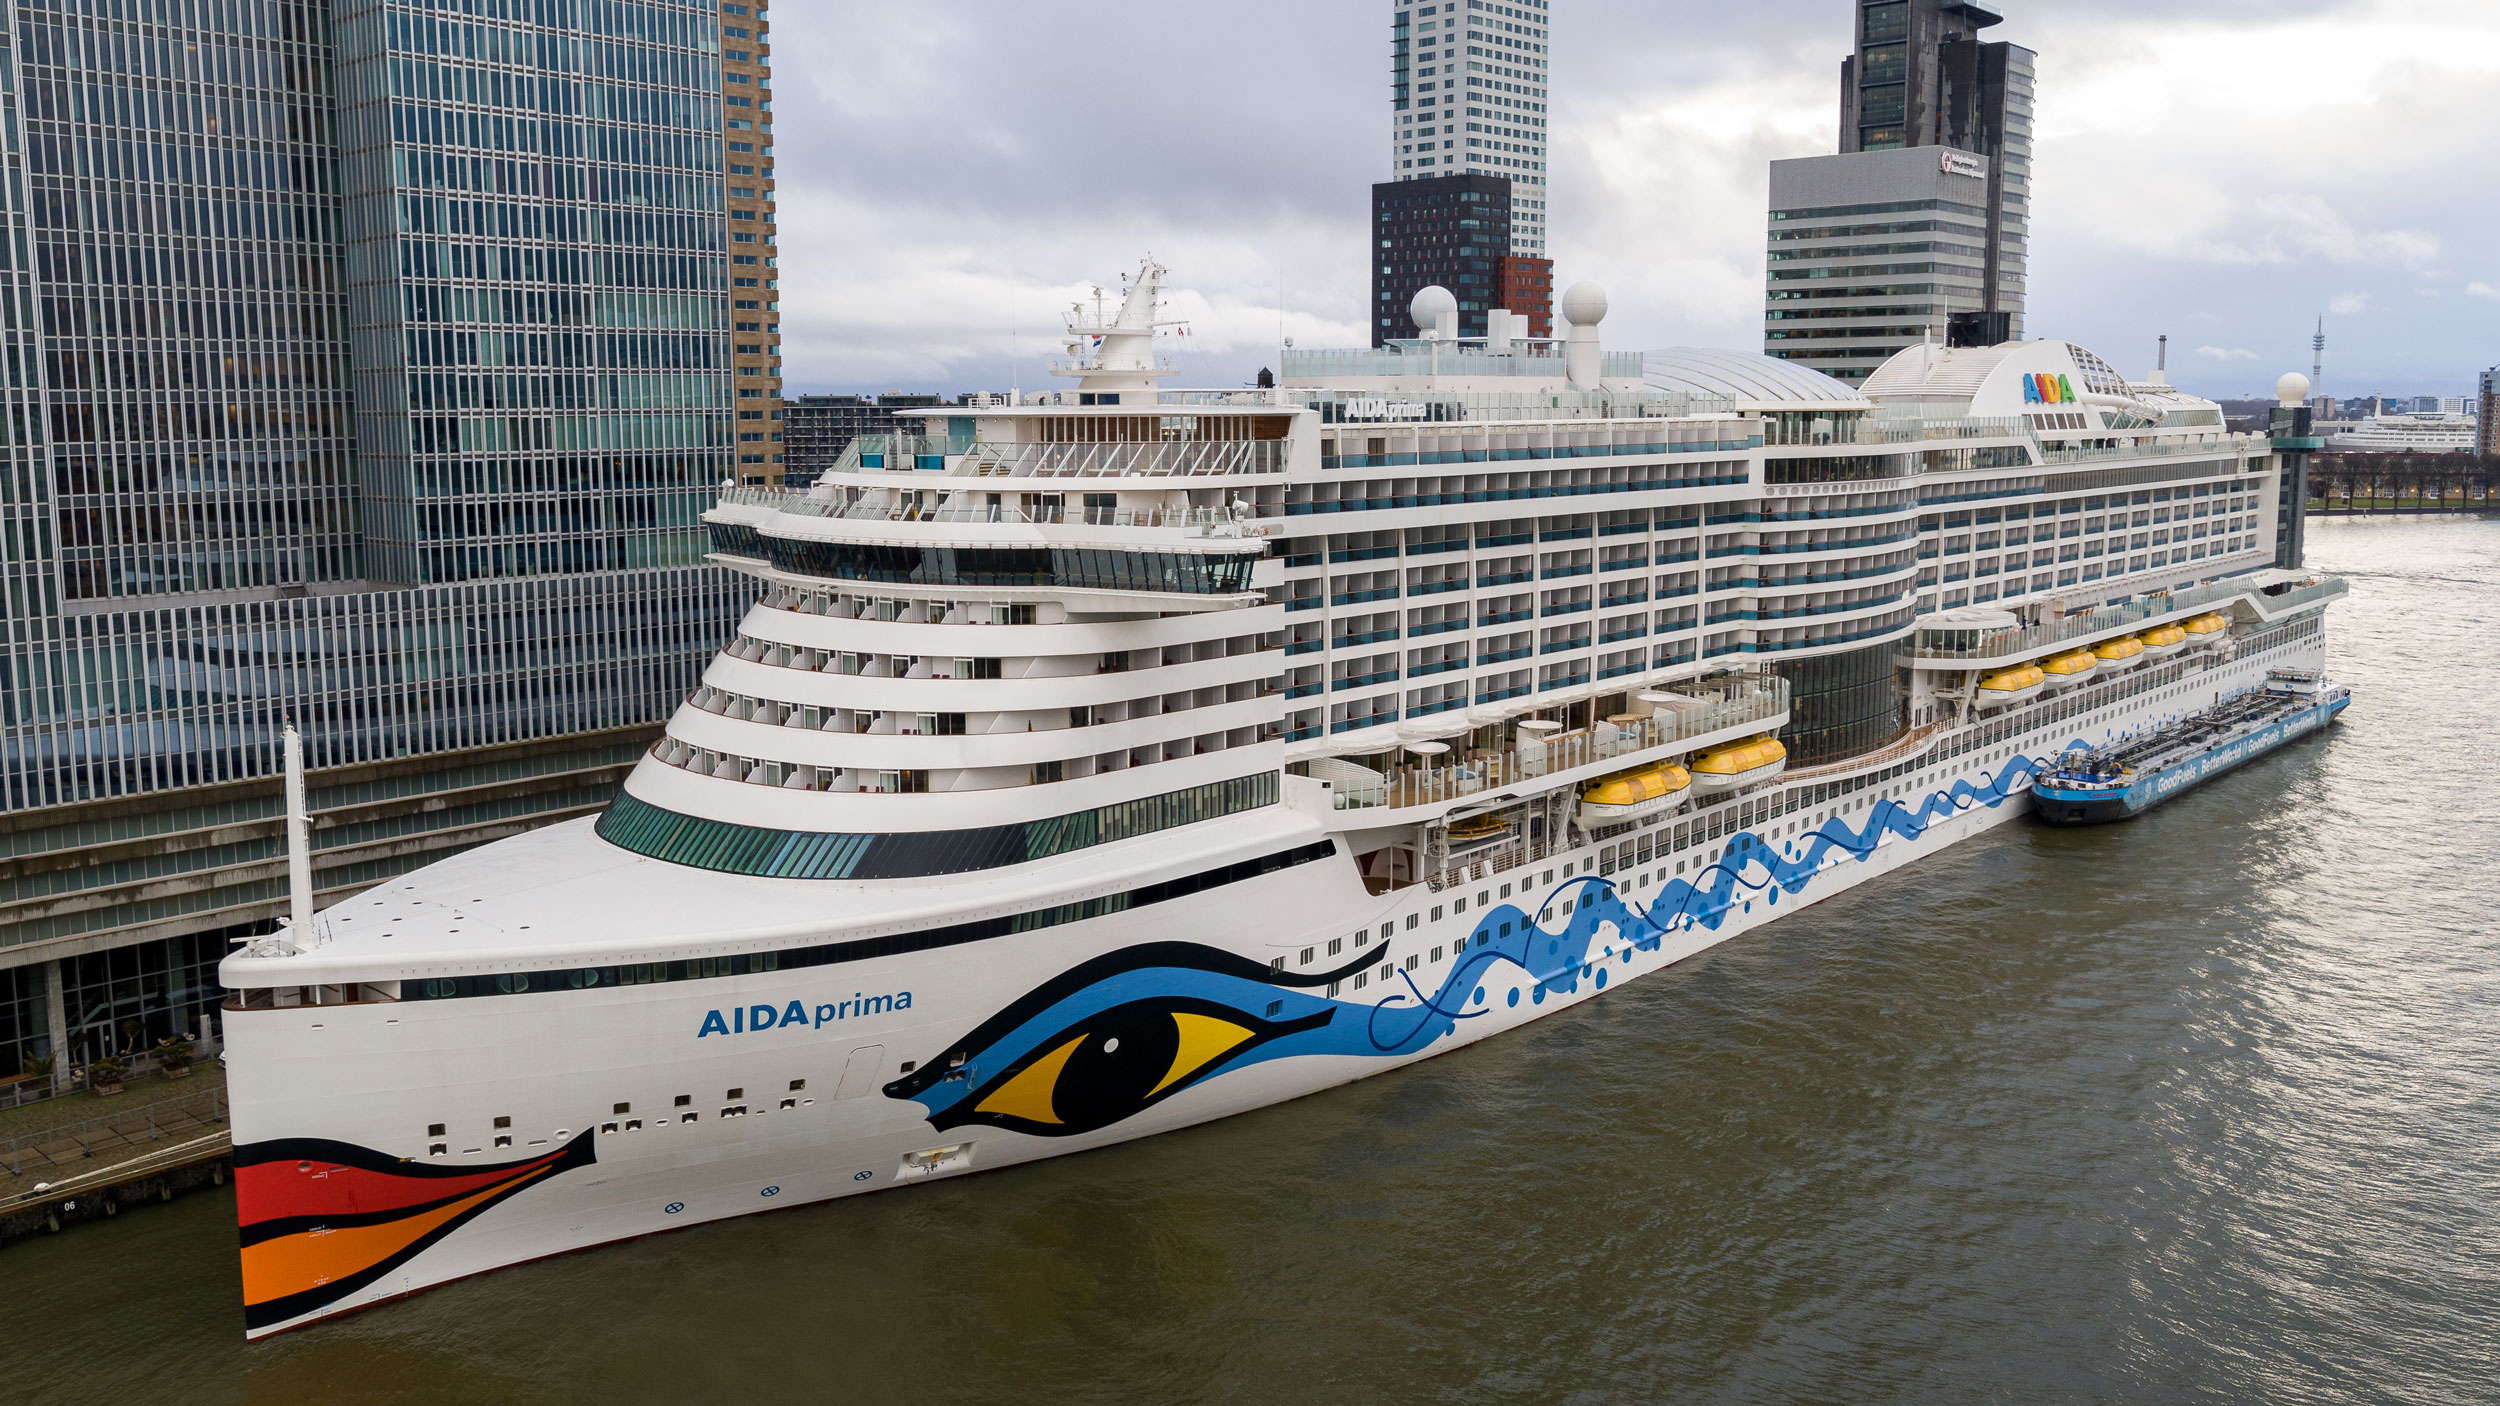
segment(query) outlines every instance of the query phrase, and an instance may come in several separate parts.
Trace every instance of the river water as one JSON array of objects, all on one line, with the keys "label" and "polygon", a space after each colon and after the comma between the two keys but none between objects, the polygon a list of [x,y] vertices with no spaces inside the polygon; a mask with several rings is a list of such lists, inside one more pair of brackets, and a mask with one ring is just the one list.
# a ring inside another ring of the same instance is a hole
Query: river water
[{"label": "river water", "polygon": [[251,1348],[241,1342],[230,1194],[201,1194],[0,1252],[0,1400],[243,1402],[1126,1399],[1154,1401],[2500,1401],[2500,948],[2488,912],[2500,884],[2500,521],[2313,522],[2311,558],[2355,585],[2329,625],[2333,667],[2359,694],[2336,734],[2295,745],[2128,826],[2071,832],[2017,823],[1499,1041],[1283,1107],[1101,1153],[684,1232],[503,1272]]}]

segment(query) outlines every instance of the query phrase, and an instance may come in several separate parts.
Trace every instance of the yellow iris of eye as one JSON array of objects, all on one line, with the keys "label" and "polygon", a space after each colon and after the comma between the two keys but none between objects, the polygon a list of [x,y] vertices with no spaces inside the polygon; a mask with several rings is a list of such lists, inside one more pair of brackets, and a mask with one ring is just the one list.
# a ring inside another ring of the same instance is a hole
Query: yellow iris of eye
[{"label": "yellow iris of eye", "polygon": [[1080,1033],[1032,1064],[994,1092],[976,1107],[978,1112],[1016,1118],[1031,1122],[1056,1125],[1063,1121],[1055,1113],[1052,1102],[1057,1082],[1062,1069],[1088,1036]]},{"label": "yellow iris of eye", "polygon": [[[1091,1036],[1081,1031],[1050,1050],[984,1098],[975,1108],[977,1113],[1010,1118],[1038,1125],[1065,1125],[1055,1106],[1060,1083],[1069,1063]],[[1191,1012],[1171,1012],[1176,1038],[1171,1065],[1158,1082],[1143,1093],[1140,1102],[1152,1099],[1194,1075],[1255,1037],[1251,1029],[1233,1022]]]},{"label": "yellow iris of eye", "polygon": [[1179,1041],[1171,1070],[1146,1095],[1151,1098],[1202,1069],[1252,1036],[1252,1031],[1231,1022],[1194,1013],[1176,1012],[1172,1016],[1179,1033]]}]

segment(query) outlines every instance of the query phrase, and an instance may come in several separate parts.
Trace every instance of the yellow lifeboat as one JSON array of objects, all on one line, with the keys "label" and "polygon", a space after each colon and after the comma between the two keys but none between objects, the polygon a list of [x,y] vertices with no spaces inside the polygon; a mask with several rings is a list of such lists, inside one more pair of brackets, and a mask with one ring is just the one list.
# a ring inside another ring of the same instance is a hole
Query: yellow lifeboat
[{"label": "yellow lifeboat", "polygon": [[2051,657],[2037,664],[2045,676],[2045,685],[2049,690],[2054,691],[2085,682],[2096,672],[2100,661],[2092,651],[2080,647]]},{"label": "yellow lifeboat", "polygon": [[2117,671],[2133,669],[2144,662],[2145,647],[2140,639],[2132,635],[2104,642],[2092,651],[2102,665]]},{"label": "yellow lifeboat", "polygon": [[2139,637],[2149,658],[2155,660],[2166,659],[2182,651],[2188,643],[2188,634],[2176,624],[2168,624],[2146,631]]},{"label": "yellow lifeboat", "polygon": [[1654,815],[1674,812],[1683,805],[1694,779],[1684,767],[1671,763],[1661,763],[1601,778],[1586,789],[1581,796],[1580,823],[1587,828],[1619,825]]},{"label": "yellow lifeboat", "polygon": [[1498,813],[1489,812],[1471,816],[1452,822],[1448,829],[1448,839],[1453,850],[1467,848],[1491,842],[1509,833],[1513,828],[1511,822]]},{"label": "yellow lifeboat", "polygon": [[1776,776],[1785,769],[1787,754],[1783,743],[1768,735],[1748,741],[1726,745],[1703,754],[1690,767],[1692,786],[1704,792],[1730,791],[1759,784]]},{"label": "yellow lifeboat", "polygon": [[2228,639],[2229,624],[2226,618],[2220,614],[2208,612],[2197,616],[2183,623],[2182,628],[2189,644],[2196,647],[2218,647]]},{"label": "yellow lifeboat", "polygon": [[1980,680],[1974,701],[1977,709],[1990,710],[2013,706],[2036,697],[2046,686],[2046,675],[2039,666],[2028,663],[1987,675]]}]

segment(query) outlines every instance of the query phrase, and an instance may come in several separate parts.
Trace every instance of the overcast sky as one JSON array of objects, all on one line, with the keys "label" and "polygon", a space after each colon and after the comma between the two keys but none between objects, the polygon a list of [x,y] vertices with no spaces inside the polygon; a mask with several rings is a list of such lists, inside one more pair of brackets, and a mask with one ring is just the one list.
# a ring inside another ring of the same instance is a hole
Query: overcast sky
[{"label": "overcast sky", "polygon": [[[1387,175],[1387,0],[1059,0],[949,0],[948,4],[800,0],[774,7],[785,353],[790,392],[1036,388],[1067,302],[1153,254],[1172,268],[1174,309],[1192,333],[1174,346],[1184,384],[1236,385],[1272,360],[1281,335],[1305,347],[1365,344],[1369,185]],[[2281,370],[2307,369],[2314,321],[2327,317],[2329,392],[2461,395],[2500,355],[2500,3],[2469,0],[2003,0],[2008,21],[1991,33],[2041,54],[2029,332],[2089,345],[2132,375],[2150,371],[2156,335],[2171,335],[2173,380],[2218,398],[2267,393]],[[1767,161],[1836,151],[1837,82],[1855,0],[1554,0],[1551,221],[1558,287],[1591,279],[1610,291],[1609,347],[1760,347]]]}]

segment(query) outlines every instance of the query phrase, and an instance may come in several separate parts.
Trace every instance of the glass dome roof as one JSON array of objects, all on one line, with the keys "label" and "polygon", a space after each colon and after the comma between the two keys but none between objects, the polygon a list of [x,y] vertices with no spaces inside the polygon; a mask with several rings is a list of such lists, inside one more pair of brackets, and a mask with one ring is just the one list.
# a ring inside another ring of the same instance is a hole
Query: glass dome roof
[{"label": "glass dome roof", "polygon": [[1864,408],[1867,402],[1850,386],[1809,368],[1761,354],[1698,348],[1676,348],[1645,353],[1643,360],[1645,383],[1649,389],[1728,399],[1742,409]]}]

